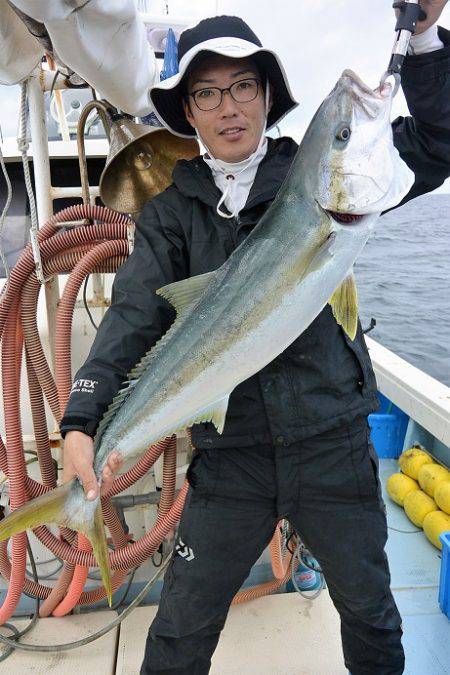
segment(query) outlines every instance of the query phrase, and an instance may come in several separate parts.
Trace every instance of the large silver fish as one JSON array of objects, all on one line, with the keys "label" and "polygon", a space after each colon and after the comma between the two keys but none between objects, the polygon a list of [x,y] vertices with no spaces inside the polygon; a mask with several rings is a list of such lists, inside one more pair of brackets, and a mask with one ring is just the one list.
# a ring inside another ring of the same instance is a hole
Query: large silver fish
[{"label": "large silver fish", "polygon": [[[372,91],[352,71],[345,71],[314,117],[276,199],[250,235],[218,270],[163,287],[157,292],[173,304],[178,317],[168,332],[131,372],[128,381],[106,413],[96,434],[94,469],[98,478],[112,449],[120,451],[125,459],[142,452],[151,444],[197,422],[212,421],[222,433],[230,394],[235,387],[282,353],[309,325],[329,301],[337,320],[353,339],[357,323],[357,306],[352,267],[369,236],[380,213],[397,204],[409,190],[415,178],[394,149],[390,122],[391,96],[389,89]],[[68,483],[18,509],[0,523],[0,540],[31,527],[54,521],[85,533],[90,540],[110,599],[111,587],[108,554],[99,501],[87,502],[78,479]]]}]

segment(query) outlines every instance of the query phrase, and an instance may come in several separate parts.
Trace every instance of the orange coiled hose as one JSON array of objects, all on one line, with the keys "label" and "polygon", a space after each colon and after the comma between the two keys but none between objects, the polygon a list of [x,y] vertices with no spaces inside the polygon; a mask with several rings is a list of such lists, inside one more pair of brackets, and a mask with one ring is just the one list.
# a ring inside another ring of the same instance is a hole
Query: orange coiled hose
[{"label": "orange coiled hose", "polygon": [[[71,266],[75,268],[70,277],[59,306],[57,317],[56,348],[58,354],[56,379],[58,384],[59,394],[58,399],[61,409],[65,408],[70,391],[71,381],[70,358],[70,349],[71,327],[74,305],[80,286],[86,275],[99,269],[99,264],[107,271],[112,271],[105,262],[112,258],[121,262],[126,259],[127,249],[126,241],[102,242],[90,250],[82,252],[78,251],[72,256]],[[69,585],[65,587],[65,597],[53,610],[53,616],[62,616],[70,612],[80,599],[89,571],[88,567],[76,566]],[[115,544],[126,545],[127,541],[120,523],[117,519],[112,535]],[[59,255],[57,261],[53,258],[55,264],[46,266],[46,272],[51,267],[51,273],[61,272],[67,264],[68,256]],[[113,576],[112,581],[113,589],[120,587],[126,575],[126,571],[118,571]],[[100,599],[106,595],[106,591],[101,587],[90,592],[88,601],[93,602]],[[78,539],[78,549],[91,552],[90,542],[80,533]],[[54,598],[60,600],[61,596],[58,588]],[[46,612],[50,611],[50,603],[47,603]],[[105,503],[103,510],[105,516]],[[113,269],[118,269],[116,264]]]},{"label": "orange coiled hose", "polygon": [[[16,508],[27,500],[24,492],[20,500],[15,486],[18,482],[13,476],[22,474],[21,486],[33,487],[32,492],[42,492],[38,488],[39,484],[26,476],[23,458],[22,437],[20,428],[20,408],[9,404],[13,394],[18,398],[18,380],[4,366],[4,399],[8,404],[6,410],[5,421],[7,432],[7,450],[0,443],[0,457],[2,465],[10,480],[11,506]],[[0,305],[0,332],[4,331],[6,318],[10,319],[5,332],[3,358],[10,363],[20,364],[22,352],[21,348],[15,348],[14,353],[15,357],[14,361],[4,354],[9,352],[5,348],[10,327],[14,322],[11,309],[17,307],[21,284],[25,281],[26,274],[34,269],[29,245],[13,271],[6,293],[2,294]],[[13,547],[12,566],[9,591],[0,616],[2,623],[12,613],[20,595],[18,584],[23,586],[26,557],[25,548],[27,535],[19,535],[13,538]],[[49,483],[50,473],[54,473],[53,462],[50,453],[47,453],[42,445],[42,429],[38,427],[36,438],[38,450],[43,449],[38,455],[42,473],[45,477],[45,483]],[[29,383],[33,412],[39,408],[39,402],[36,398],[35,381],[28,353]],[[59,234],[54,222],[45,228],[48,234]],[[79,209],[70,209],[72,218],[79,218]],[[124,217],[113,214],[115,221],[119,220],[122,226],[126,221]],[[103,216],[107,211],[96,208],[93,214]],[[18,422],[19,430],[13,431],[14,416]],[[77,234],[73,238],[78,250]],[[44,587],[38,595],[42,595],[42,590],[51,590]],[[46,442],[48,445],[48,432],[46,432]],[[42,230],[38,238],[43,239]],[[23,538],[22,547],[18,542]],[[113,236],[118,234],[116,227]],[[33,420],[36,426],[36,414]],[[59,240],[60,248],[64,248]],[[54,410],[59,419],[58,411]],[[122,234],[127,233],[122,228]],[[11,443],[11,436],[15,437]],[[104,231],[101,235],[106,236]],[[22,467],[19,456],[22,460]],[[10,434],[9,429],[13,429]]]},{"label": "orange coiled hose", "polygon": [[[26,495],[23,480],[26,471],[22,441],[22,433],[20,423],[20,405],[17,386],[20,375],[20,362],[18,358],[18,354],[22,355],[23,336],[18,323],[18,303],[17,299],[11,304],[10,313],[10,320],[6,326],[1,353],[3,397],[9,412],[5,419],[7,446],[7,468],[10,487],[10,498],[11,508],[15,509],[26,503]],[[0,609],[0,624],[5,622],[14,611],[19,601],[24,584],[26,567],[26,548],[27,536],[24,532],[13,536],[12,541],[12,572],[6,597]]]},{"label": "orange coiled hose", "polygon": [[26,353],[26,366],[28,381],[29,394],[38,461],[42,478],[43,484],[50,488],[56,487],[57,481],[57,474],[51,454],[50,445],[46,421],[44,402],[42,392],[27,350]]},{"label": "orange coiled hose", "polygon": [[262,583],[255,587],[239,591],[235,596],[232,602],[233,605],[238,604],[252,600],[274,592],[289,580],[291,573],[289,563],[293,554],[288,553],[286,561],[286,571],[284,577],[281,579],[276,579],[263,583]]},{"label": "orange coiled hose", "polygon": [[[52,612],[53,616],[63,616],[72,610],[83,590],[90,568],[77,566],[74,571],[72,578],[69,585],[65,596]],[[77,542],[78,549],[84,551],[91,551],[92,549],[89,541],[82,533],[78,533]]]},{"label": "orange coiled hose", "polygon": [[[40,285],[34,274],[30,276],[24,285],[22,296],[22,302],[25,336],[28,343],[41,360],[47,366],[40,342],[36,319],[38,294]],[[56,485],[56,476],[50,451],[47,427],[45,420],[45,414],[40,411],[39,415],[34,415],[33,396],[30,388],[30,398],[33,414],[33,420],[41,472],[44,477],[45,470],[53,474]],[[74,564],[65,562],[64,567],[55,585],[46,599],[41,605],[39,611],[39,616],[48,616],[65,595],[66,591],[74,570]],[[71,269],[92,247],[78,246],[72,250],[54,257],[46,262],[45,268],[47,273],[53,274]],[[95,268],[95,272],[113,272],[126,260],[126,255],[112,257]],[[44,386],[50,387],[50,397],[56,388],[49,370],[46,378],[44,378]],[[41,454],[39,452],[39,442],[47,446],[45,454],[48,461],[43,467]],[[27,354],[27,369],[30,378],[30,371],[33,367]],[[42,393],[38,384],[36,393],[42,400]],[[66,527],[61,530],[66,538],[69,531]],[[2,567],[1,571],[4,576],[6,571]],[[30,593],[30,589],[24,588],[26,592]],[[36,595],[36,588],[31,593]],[[39,598],[44,594],[39,592]],[[70,351],[70,342],[67,350]],[[46,592],[47,587],[43,587]]]},{"label": "orange coiled hose", "polygon": [[282,542],[280,526],[281,520],[276,528],[269,546],[271,557],[272,570],[274,574],[275,579],[282,580],[285,578],[286,573],[290,568],[290,556],[283,556],[282,551]]},{"label": "orange coiled hose", "polygon": [[55,347],[58,358],[56,362],[56,376],[58,391],[58,397],[62,409],[65,409],[70,393],[72,384],[71,369],[71,348],[70,350],[72,321],[75,302],[82,284],[86,276],[90,274],[103,259],[118,255],[126,255],[128,251],[128,243],[123,241],[107,241],[93,247],[91,251],[85,254],[74,267],[64,289],[58,308],[56,324],[56,338]]},{"label": "orange coiled hose", "polygon": [[177,458],[176,435],[173,435],[168,442],[164,452],[163,463],[163,479],[162,488],[157,517],[157,522],[161,522],[172,506],[174,501],[176,478],[176,464]]},{"label": "orange coiled hose", "polygon": [[[143,473],[142,469],[144,469],[144,466],[140,466],[142,467],[138,467],[138,469],[137,473],[136,470],[135,470],[131,472],[128,472],[128,476],[122,477],[122,479],[130,477],[130,474],[134,474],[133,476],[133,480],[134,480],[139,477]],[[30,481],[32,480],[30,479],[27,480],[27,485],[30,485],[30,482],[33,489],[32,490],[33,496],[35,496],[36,492],[42,492],[42,490],[41,489],[37,490],[35,489],[38,487],[34,481]],[[69,219],[72,219],[77,216],[83,215],[79,213],[75,214],[75,216],[71,213],[68,215]],[[7,302],[2,305],[2,309],[4,310],[8,305],[8,303]],[[44,532],[46,528],[39,528],[39,530],[44,530]],[[63,235],[59,235],[58,239],[60,239],[61,236],[65,236]],[[144,463],[140,462],[141,465]],[[139,475],[139,476],[135,474],[138,473]],[[90,237],[93,239],[94,239],[94,237]],[[51,401],[51,397],[49,396],[50,399]],[[3,315],[4,317],[4,313],[3,311]],[[142,470],[139,471],[139,468],[140,469]],[[132,482],[134,481],[130,481],[130,483]],[[61,248],[61,246],[58,247]],[[159,454],[159,453],[160,452],[156,453]],[[43,593],[39,594],[42,595],[42,594]],[[14,283],[14,278],[13,281]]]}]

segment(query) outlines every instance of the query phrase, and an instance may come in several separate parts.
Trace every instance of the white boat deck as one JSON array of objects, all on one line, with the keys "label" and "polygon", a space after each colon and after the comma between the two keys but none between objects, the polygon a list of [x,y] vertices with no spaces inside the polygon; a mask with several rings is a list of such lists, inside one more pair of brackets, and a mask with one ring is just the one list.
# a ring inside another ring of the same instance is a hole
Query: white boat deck
[{"label": "white boat deck", "polygon": [[[339,618],[326,591],[317,599],[309,602],[295,593],[284,593],[264,598],[232,608],[213,660],[212,675],[324,675],[346,675],[340,644]],[[390,562],[393,591],[403,619],[404,643],[407,661],[405,675],[450,675],[450,622],[440,611],[437,600],[440,564],[440,552],[427,541],[424,534],[412,525],[401,509],[386,498],[390,531],[387,552]],[[107,675],[138,675],[148,626],[156,611],[155,605],[136,609],[121,626],[89,645],[60,655],[16,652],[0,665],[0,673],[28,674],[53,673],[64,675],[83,669]],[[25,637],[26,641],[49,644],[75,640],[93,632],[112,619],[114,613],[102,611],[56,619],[44,619]],[[397,469],[397,461],[384,459],[380,461],[383,487],[387,477]]]}]

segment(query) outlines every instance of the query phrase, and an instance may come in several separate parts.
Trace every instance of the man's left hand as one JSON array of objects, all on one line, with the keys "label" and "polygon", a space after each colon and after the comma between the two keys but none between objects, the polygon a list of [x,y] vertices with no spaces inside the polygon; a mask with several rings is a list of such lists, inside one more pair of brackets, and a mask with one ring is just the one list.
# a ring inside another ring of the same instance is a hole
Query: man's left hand
[{"label": "man's left hand", "polygon": [[[449,0],[420,0],[420,5],[428,17],[423,21],[419,21],[416,26],[415,35],[422,33],[437,22],[442,12],[448,1]],[[397,16],[398,14],[398,10],[396,10]]]}]

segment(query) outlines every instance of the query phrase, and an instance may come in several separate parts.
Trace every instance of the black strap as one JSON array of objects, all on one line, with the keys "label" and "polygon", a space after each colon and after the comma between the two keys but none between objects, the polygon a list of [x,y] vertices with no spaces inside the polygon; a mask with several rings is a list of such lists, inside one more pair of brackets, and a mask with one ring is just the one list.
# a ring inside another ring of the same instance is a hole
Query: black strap
[{"label": "black strap", "polygon": [[79,417],[70,416],[62,418],[60,426],[60,430],[62,438],[65,438],[65,435],[70,431],[75,430],[80,431],[94,438],[99,421],[100,420],[94,419],[90,419],[83,417]]}]

